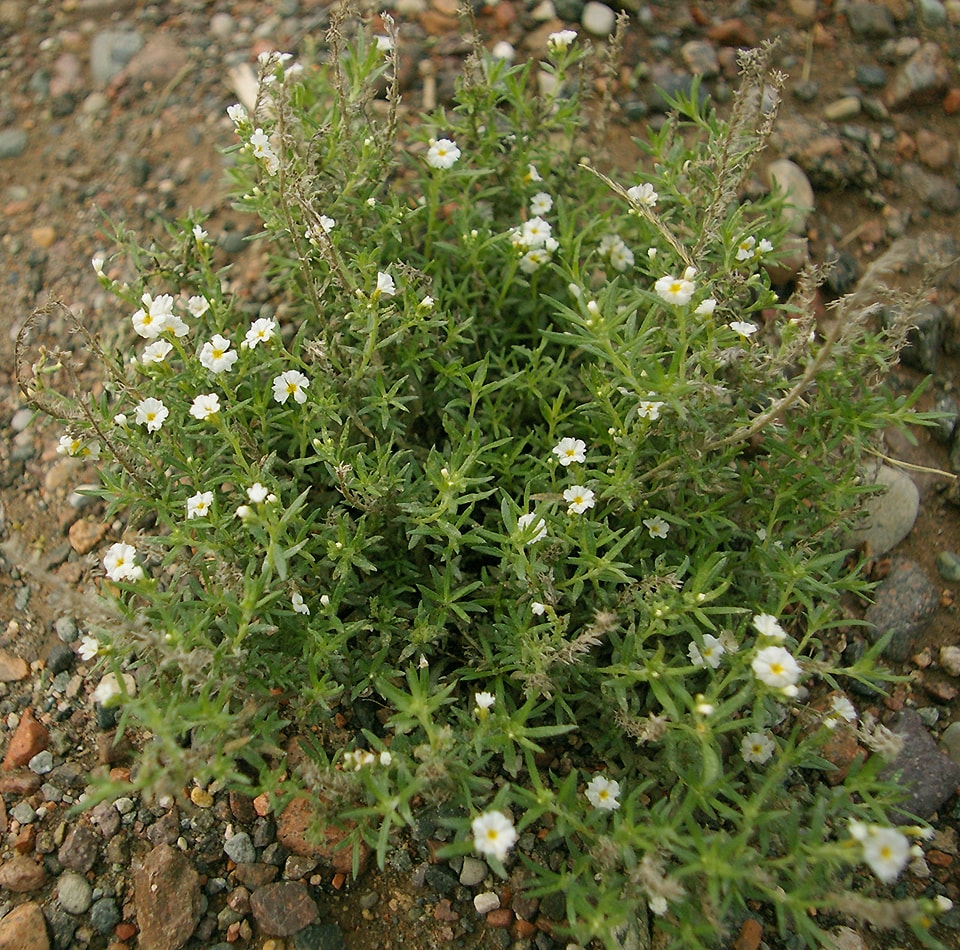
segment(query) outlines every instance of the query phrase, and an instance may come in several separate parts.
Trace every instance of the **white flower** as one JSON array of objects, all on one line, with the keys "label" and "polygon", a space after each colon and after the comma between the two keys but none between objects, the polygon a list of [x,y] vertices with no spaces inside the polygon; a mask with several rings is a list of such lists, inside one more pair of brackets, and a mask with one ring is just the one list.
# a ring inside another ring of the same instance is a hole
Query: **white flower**
[{"label": "white flower", "polygon": [[460,158],[461,153],[454,141],[446,138],[432,140],[426,156],[427,164],[434,168],[441,169],[449,169]]},{"label": "white flower", "polygon": [[99,277],[105,277],[104,270],[104,258],[98,256],[91,258],[91,265],[95,271],[96,275]]},{"label": "white flower", "polygon": [[208,311],[210,307],[210,303],[208,299],[201,295],[192,295],[187,302],[187,308],[194,317],[199,318]]},{"label": "white flower", "polygon": [[654,895],[648,899],[648,906],[651,912],[658,916],[664,916],[668,909],[668,904],[666,898],[661,895]]},{"label": "white flower", "polygon": [[193,227],[192,232],[193,235],[198,244],[202,243],[208,236],[207,231],[203,229],[201,225],[198,224]]},{"label": "white flower", "polygon": [[534,616],[543,616],[546,611],[546,607],[543,603],[538,601],[531,602],[531,611]]},{"label": "white flower", "polygon": [[140,580],[144,574],[141,567],[135,563],[136,549],[132,545],[122,542],[112,544],[105,555],[103,561],[105,571],[108,578],[113,581],[121,581],[125,580],[134,581]]},{"label": "white flower", "polygon": [[585,795],[594,807],[603,810],[617,810],[620,806],[618,799],[620,788],[618,781],[608,779],[601,775],[597,774],[592,779],[585,789]]},{"label": "white flower", "polygon": [[741,755],[745,761],[756,764],[762,764],[769,760],[776,748],[775,742],[766,734],[758,732],[753,732],[745,735],[741,742]]},{"label": "white flower", "polygon": [[624,242],[620,241],[611,248],[609,255],[611,265],[619,272],[623,272],[633,265],[635,260],[633,252],[627,246]]},{"label": "white flower", "polygon": [[57,449],[57,454],[94,460],[98,459],[100,454],[100,446],[98,442],[88,442],[82,439],[76,438],[69,435],[65,435],[60,437]]},{"label": "white flower", "polygon": [[787,635],[781,626],[778,620],[775,616],[766,613],[756,615],[752,618],[752,622],[757,632],[763,636],[776,640],[781,641],[785,639]]},{"label": "white flower", "polygon": [[577,31],[566,29],[561,31],[555,32],[550,34],[547,39],[547,49],[554,52],[565,50],[577,39]]},{"label": "white flower", "polygon": [[713,313],[717,305],[717,300],[714,298],[706,298],[698,305],[694,312],[700,316],[711,316]]},{"label": "white flower", "polygon": [[78,652],[81,659],[86,662],[97,656],[99,652],[99,642],[94,638],[90,636],[82,636]]},{"label": "white flower", "polygon": [[199,362],[211,372],[215,374],[231,370],[238,358],[236,351],[230,350],[231,342],[219,334],[215,334],[211,340],[204,344],[199,355]]},{"label": "white flower", "polygon": [[435,305],[435,301],[433,297],[429,295],[425,295],[418,304],[418,308],[428,312],[433,309]]},{"label": "white flower", "polygon": [[249,142],[250,147],[255,157],[264,163],[266,169],[269,175],[275,175],[279,169],[280,163],[278,158],[271,148],[268,137],[259,127],[251,134]]},{"label": "white flower", "polygon": [[479,710],[488,710],[495,704],[495,697],[492,693],[485,691],[481,692],[477,692],[474,697],[475,704]]},{"label": "white flower", "polygon": [[761,239],[758,249],[761,254],[768,253],[773,251],[774,247],[772,243],[767,239]]},{"label": "white flower", "polygon": [[259,482],[255,482],[254,484],[248,487],[246,493],[250,501],[256,504],[268,500],[270,494],[269,489]]},{"label": "white flower", "polygon": [[227,107],[227,113],[229,118],[238,126],[248,121],[248,115],[246,110],[242,104],[235,103]]},{"label": "white flower", "polygon": [[396,286],[393,278],[389,273],[383,272],[378,272],[374,296],[394,296],[396,293]]},{"label": "white flower", "polygon": [[236,508],[235,516],[244,521],[253,516],[255,512],[247,505],[241,505]]},{"label": "white flower", "polygon": [[515,60],[516,54],[515,48],[508,41],[500,41],[495,44],[491,50],[491,54],[494,58],[502,60],[510,65]]},{"label": "white flower", "polygon": [[758,331],[758,327],[754,324],[746,321],[731,321],[728,326],[745,339],[747,339]]},{"label": "white flower", "polygon": [[642,184],[633,186],[627,190],[628,197],[635,203],[652,209],[656,206],[659,196],[650,183],[644,183]]},{"label": "white flower", "polygon": [[324,232],[328,233],[336,226],[336,222],[333,218],[323,214],[319,215],[319,223]]},{"label": "white flower", "polygon": [[542,182],[542,178],[534,164],[529,164],[524,179],[527,182],[535,183]]},{"label": "white flower", "polygon": [[241,344],[241,348],[248,349],[253,349],[260,343],[268,343],[275,335],[276,324],[274,320],[267,318],[258,318],[251,325],[246,334],[244,339]]},{"label": "white flower", "polygon": [[646,399],[640,401],[637,412],[638,416],[655,422],[660,416],[660,411],[664,404],[663,402]]},{"label": "white flower", "polygon": [[302,595],[298,590],[291,595],[291,603],[294,611],[299,614],[306,615],[310,614],[309,606],[305,603]]},{"label": "white flower", "polygon": [[213,503],[213,491],[205,491],[196,493],[187,499],[187,516],[188,520],[204,517],[209,514]]},{"label": "white flower", "polygon": [[654,539],[662,539],[667,537],[670,526],[661,516],[655,516],[654,518],[644,519],[643,524],[648,530],[650,537]]},{"label": "white flower", "polygon": [[504,860],[517,839],[517,833],[511,820],[499,810],[492,810],[477,816],[472,822],[471,826],[474,839],[474,847],[478,853],[490,856],[500,861]]},{"label": "white flower", "polygon": [[666,302],[679,306],[687,304],[692,297],[696,289],[694,282],[683,277],[678,278],[672,275],[667,275],[657,280],[654,287],[657,294]]},{"label": "white flower", "polygon": [[549,262],[551,258],[550,253],[544,248],[535,248],[525,253],[521,258],[519,264],[521,270],[527,274],[531,274],[540,269],[540,267]]},{"label": "white flower", "polygon": [[379,756],[379,761],[381,766],[387,768],[392,762],[392,754],[387,750],[382,750]]},{"label": "white flower", "polygon": [[902,833],[893,828],[875,825],[861,826],[855,831],[851,822],[851,834],[862,842],[863,860],[883,883],[892,884],[906,865],[910,857],[911,846],[908,838]]},{"label": "white flower", "polygon": [[200,394],[195,397],[192,403],[189,411],[191,416],[199,420],[208,420],[220,411],[219,396],[213,392],[209,394]]},{"label": "white flower", "polygon": [[171,329],[178,319],[173,312],[173,297],[168,294],[163,294],[154,299],[149,293],[144,293],[141,298],[145,306],[134,313],[132,319],[133,326],[138,335],[150,339],[157,337],[166,329]]},{"label": "white flower", "polygon": [[585,456],[586,444],[581,440],[570,437],[564,437],[560,441],[551,451],[558,457],[560,464],[566,467],[575,462],[580,463],[585,462]]},{"label": "white flower", "polygon": [[394,41],[390,36],[382,34],[378,34],[374,38],[378,52],[386,53],[391,51],[394,47]]},{"label": "white flower", "polygon": [[291,395],[298,404],[306,403],[306,388],[309,384],[308,378],[302,373],[296,370],[288,370],[273,379],[273,394],[275,401],[282,404],[286,402]]},{"label": "white flower", "polygon": [[147,397],[136,406],[135,413],[135,423],[146,427],[149,432],[155,432],[159,430],[170,412],[162,401],[152,397]]},{"label": "white flower", "polygon": [[706,700],[702,694],[698,694],[694,708],[697,713],[702,716],[711,716],[715,711],[715,706]]},{"label": "white flower", "polygon": [[736,260],[741,261],[745,261],[753,259],[757,252],[756,246],[756,237],[750,236],[740,242],[736,255]]},{"label": "white flower", "polygon": [[533,524],[531,536],[524,542],[529,545],[536,543],[543,539],[547,534],[547,525],[543,518],[537,519],[535,526],[533,523],[536,517],[535,513],[530,512],[522,515],[518,518],[517,525],[518,531],[525,536]]},{"label": "white flower", "polygon": [[531,197],[529,208],[532,215],[537,216],[541,216],[548,213],[552,209],[553,203],[552,196],[545,192],[540,192]]},{"label": "white flower", "polygon": [[568,513],[573,514],[581,514],[588,509],[594,507],[595,503],[595,497],[594,492],[590,489],[580,485],[575,485],[564,490],[563,495],[564,500],[568,503]]},{"label": "white flower", "polygon": [[769,646],[758,650],[751,663],[755,675],[762,683],[775,688],[787,688],[795,686],[801,674],[801,668],[792,655],[785,648],[778,646]]},{"label": "white flower", "polygon": [[845,696],[837,695],[832,698],[830,715],[848,722],[855,722],[857,719],[857,712],[851,701]]},{"label": "white flower", "polygon": [[726,651],[724,646],[720,639],[710,634],[704,634],[702,648],[695,641],[691,641],[688,648],[688,654],[693,665],[698,666],[706,665],[715,669],[720,666],[722,656]]},{"label": "white flower", "polygon": [[163,362],[168,354],[172,351],[173,347],[169,341],[165,340],[156,340],[145,347],[141,355],[141,363],[146,364],[159,363]]},{"label": "white flower", "polygon": [[546,247],[552,235],[551,225],[541,217],[535,216],[526,221],[516,236],[515,240],[522,248],[531,249]]}]

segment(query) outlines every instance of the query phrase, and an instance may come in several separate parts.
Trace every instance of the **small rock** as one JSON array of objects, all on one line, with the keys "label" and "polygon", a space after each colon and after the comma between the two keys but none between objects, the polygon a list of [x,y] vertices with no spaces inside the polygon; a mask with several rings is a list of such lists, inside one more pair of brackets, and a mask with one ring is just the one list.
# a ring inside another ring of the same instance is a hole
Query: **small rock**
[{"label": "small rock", "polygon": [[873,39],[882,38],[890,38],[896,35],[896,24],[892,14],[882,3],[870,2],[852,2],[846,8],[846,17],[852,33],[857,36]]},{"label": "small rock", "polygon": [[49,672],[55,675],[72,669],[76,661],[76,654],[72,648],[67,644],[61,641],[57,641],[52,646],[47,656],[46,663],[46,667]]},{"label": "small rock", "polygon": [[16,893],[24,893],[39,889],[44,886],[47,880],[47,876],[43,866],[28,857],[21,855],[16,855],[0,863],[0,888],[5,888]]},{"label": "small rock", "polygon": [[894,781],[908,794],[891,813],[890,818],[896,824],[910,824],[914,815],[924,819],[930,819],[960,785],[960,764],[954,762],[940,751],[915,710],[907,708],[899,712],[892,728],[894,733],[901,738],[903,745],[899,754],[880,771],[879,778]]},{"label": "small rock", "polygon": [[485,915],[501,906],[501,902],[499,897],[495,892],[487,891],[475,895],[473,901],[476,912],[481,915]]},{"label": "small rock", "polygon": [[202,901],[199,875],[185,856],[168,845],[160,845],[148,853],[141,866],[135,869],[133,874],[134,896],[140,933],[139,943],[141,947],[149,947],[153,950],[178,950],[189,940],[200,920]]},{"label": "small rock", "polygon": [[346,943],[341,929],[336,924],[326,923],[324,924],[312,924],[293,936],[293,944],[294,950],[347,950]]},{"label": "small rock", "polygon": [[22,825],[29,824],[36,820],[36,812],[32,805],[27,801],[20,801],[10,810],[10,815]]},{"label": "small rock", "polygon": [[897,72],[890,84],[887,99],[888,106],[896,111],[914,106],[930,104],[938,100],[947,90],[950,84],[950,70],[940,46],[935,42],[927,42],[922,45]]},{"label": "small rock", "polygon": [[43,750],[31,758],[28,764],[28,768],[35,773],[39,775],[47,775],[53,768],[53,754],[48,750]]},{"label": "small rock", "polygon": [[74,522],[69,528],[68,537],[72,548],[79,554],[83,555],[88,553],[98,546],[109,531],[109,525],[89,519],[81,518]]},{"label": "small rock", "polygon": [[913,163],[904,163],[900,170],[905,187],[933,210],[945,214],[953,214],[960,210],[960,189],[950,178],[932,173]]},{"label": "small rock", "polygon": [[616,15],[610,7],[595,0],[591,0],[585,4],[581,19],[581,23],[585,31],[596,37],[604,38],[609,36],[613,33],[616,23]]},{"label": "small rock", "polygon": [[940,742],[945,752],[952,761],[960,765],[960,722],[953,722],[945,729],[940,738]]},{"label": "small rock", "polygon": [[944,328],[947,323],[947,313],[941,306],[928,303],[917,308],[910,318],[912,325],[908,333],[906,343],[900,352],[900,360],[906,365],[925,373],[934,373],[938,367],[944,335]]},{"label": "small rock", "polygon": [[941,647],[939,655],[939,662],[941,667],[949,674],[956,677],[960,677],[960,647],[951,645]]},{"label": "small rock", "polygon": [[850,928],[841,926],[836,928],[832,932],[834,950],[868,950],[867,945],[861,935]]},{"label": "small rock", "polygon": [[128,30],[105,30],[94,35],[90,48],[90,68],[94,84],[101,87],[107,85],[127,64],[144,45],[143,37],[139,33]]},{"label": "small rock", "polygon": [[0,130],[0,159],[7,158],[15,158],[21,156],[26,150],[28,142],[28,136],[26,131],[16,127]]},{"label": "small rock", "polygon": [[33,902],[27,902],[16,907],[0,920],[0,950],[51,950],[44,916],[39,905]]},{"label": "small rock", "polygon": [[26,661],[22,658],[9,653],[4,650],[0,650],[0,682],[17,682],[26,678],[29,674],[29,667]]},{"label": "small rock", "polygon": [[46,748],[49,742],[49,734],[46,728],[37,721],[33,713],[32,707],[28,707],[24,713],[11,739],[9,747],[2,766],[5,771],[16,767],[26,765],[34,755]]},{"label": "small rock", "polygon": [[56,619],[54,623],[54,629],[58,637],[62,642],[71,643],[77,639],[79,634],[78,626],[75,618],[68,616],[63,616]]},{"label": "small rock", "polygon": [[96,832],[89,826],[84,823],[73,827],[68,833],[57,855],[58,861],[65,867],[81,872],[87,872],[93,867],[99,853],[100,839]]},{"label": "small rock", "polygon": [[915,483],[906,473],[887,465],[881,465],[873,479],[874,483],[886,488],[883,493],[871,496],[865,501],[863,508],[864,516],[862,525],[851,533],[852,544],[865,546],[871,556],[879,556],[889,551],[902,541],[911,531],[919,514],[920,496]]},{"label": "small rock", "polygon": [[[960,581],[960,556],[954,552],[945,550],[940,552],[937,556],[936,563],[939,574],[945,580],[952,583]],[[956,649],[951,647],[943,649]],[[958,673],[954,675],[960,675],[960,671]]]},{"label": "small rock", "polygon": [[110,934],[121,919],[121,913],[116,900],[111,897],[105,897],[95,901],[90,910],[90,921],[95,930],[101,934]]},{"label": "small rock", "polygon": [[57,238],[56,231],[51,225],[41,225],[30,229],[30,239],[35,246],[42,249],[48,249],[54,244]]},{"label": "small rock", "polygon": [[236,864],[257,862],[257,853],[249,834],[241,832],[226,840],[223,849],[227,856]]},{"label": "small rock", "polygon": [[274,882],[279,874],[279,867],[261,862],[236,864],[234,875],[238,882],[253,890]]},{"label": "small rock", "polygon": [[57,899],[61,907],[70,914],[77,915],[85,913],[90,907],[92,903],[92,887],[83,875],[75,872],[66,871],[57,879]]},{"label": "small rock", "polygon": [[939,606],[939,593],[918,564],[905,559],[895,560],[887,577],[876,591],[874,603],[866,610],[867,634],[874,643],[885,635],[890,635],[883,654],[895,662],[905,662],[915,650],[915,640]]},{"label": "small rock", "polygon": [[[352,873],[352,849],[341,846],[344,839],[349,833],[349,822],[340,827],[330,824],[318,826],[317,810],[308,798],[300,797],[292,800],[277,818],[276,836],[278,841],[292,853],[321,859],[328,862],[335,872]],[[361,842],[359,857],[361,870],[365,868],[370,859],[371,849]]]},{"label": "small rock", "polygon": [[814,192],[809,180],[801,167],[788,159],[780,159],[770,163],[766,168],[766,178],[771,187],[775,185],[778,191],[785,196],[784,216],[788,222],[790,232],[801,235],[806,232],[807,221],[815,206]]},{"label": "small rock", "polygon": [[479,885],[486,877],[488,873],[488,868],[485,862],[472,856],[468,856],[464,857],[459,877],[460,884],[466,887],[471,887]]},{"label": "small rock", "polygon": [[690,40],[681,47],[681,55],[688,70],[695,75],[700,75],[708,78],[718,76],[720,69],[719,62],[716,50],[711,43],[701,40]]},{"label": "small rock", "polygon": [[823,118],[830,122],[843,121],[852,118],[860,114],[862,106],[859,97],[855,96],[845,96],[828,104],[823,110]]},{"label": "small rock", "polygon": [[299,882],[280,882],[261,887],[251,895],[251,909],[256,922],[264,933],[274,936],[284,937],[293,935],[315,922],[319,914],[317,906],[309,894],[306,886]]},{"label": "small rock", "polygon": [[938,28],[946,26],[947,22],[947,13],[944,4],[939,0],[917,0],[918,11],[922,22],[929,28]]}]

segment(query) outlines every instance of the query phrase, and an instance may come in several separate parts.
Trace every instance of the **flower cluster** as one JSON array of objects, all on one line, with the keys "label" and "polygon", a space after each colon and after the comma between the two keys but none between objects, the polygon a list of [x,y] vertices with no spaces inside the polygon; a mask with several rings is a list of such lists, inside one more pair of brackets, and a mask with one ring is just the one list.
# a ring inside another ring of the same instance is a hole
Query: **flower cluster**
[{"label": "flower cluster", "polygon": [[554,252],[558,249],[559,243],[552,235],[551,225],[542,217],[534,216],[517,228],[512,229],[509,234],[511,243],[520,256],[520,269],[527,274],[531,274],[550,261]]}]

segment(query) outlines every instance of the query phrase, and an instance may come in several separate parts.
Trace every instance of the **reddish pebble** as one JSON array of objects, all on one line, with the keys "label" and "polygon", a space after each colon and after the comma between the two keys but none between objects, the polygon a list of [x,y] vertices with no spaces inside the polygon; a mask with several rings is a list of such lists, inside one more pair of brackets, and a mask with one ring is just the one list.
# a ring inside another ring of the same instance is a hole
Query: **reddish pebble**
[{"label": "reddish pebble", "polygon": [[926,859],[929,864],[940,867],[950,867],[953,862],[953,856],[947,853],[935,849],[926,852]]},{"label": "reddish pebble", "polygon": [[32,708],[28,707],[24,713],[17,728],[12,736],[8,750],[2,766],[5,771],[16,767],[26,765],[34,755],[46,749],[49,741],[49,735],[45,727],[35,719]]},{"label": "reddish pebble", "polygon": [[942,108],[946,114],[951,115],[960,112],[960,88],[952,88],[947,93],[944,99]]},{"label": "reddish pebble", "polygon": [[270,812],[270,801],[266,794],[259,794],[253,801],[253,808],[257,815],[261,817],[266,817]]},{"label": "reddish pebble", "polygon": [[509,928],[514,920],[514,916],[513,911],[508,908],[501,907],[488,913],[485,918],[487,925],[496,928]]},{"label": "reddish pebble", "polygon": [[759,922],[752,918],[748,918],[744,922],[741,928],[740,933],[734,945],[734,950],[756,950],[760,945],[762,933],[762,926]]},{"label": "reddish pebble", "polygon": [[529,939],[537,932],[537,928],[532,922],[518,918],[515,923],[513,929],[515,937],[519,939]]},{"label": "reddish pebble", "polygon": [[137,932],[137,928],[133,923],[127,922],[122,922],[115,928],[115,934],[118,939],[122,941],[126,941],[132,939]]},{"label": "reddish pebble", "polygon": [[346,880],[346,876],[343,872],[338,872],[333,875],[331,885],[336,890],[341,890]]},{"label": "reddish pebble", "polygon": [[439,921],[452,922],[459,921],[460,915],[452,908],[450,899],[444,898],[439,901],[434,910],[434,918]]}]

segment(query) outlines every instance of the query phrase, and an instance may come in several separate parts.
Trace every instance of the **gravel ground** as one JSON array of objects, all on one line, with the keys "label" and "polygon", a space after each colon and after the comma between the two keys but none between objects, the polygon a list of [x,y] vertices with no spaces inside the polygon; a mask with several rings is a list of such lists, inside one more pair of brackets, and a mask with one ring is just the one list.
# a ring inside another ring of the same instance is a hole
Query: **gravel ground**
[{"label": "gravel ground", "polygon": [[[96,479],[95,469],[55,454],[60,432],[32,416],[15,386],[12,342],[29,313],[53,294],[110,339],[123,318],[96,282],[89,260],[111,249],[111,233],[120,225],[145,239],[160,232],[160,221],[199,207],[242,296],[254,310],[268,297],[259,250],[244,240],[255,224],[232,211],[225,197],[221,149],[233,141],[226,107],[238,98],[233,75],[266,49],[296,51],[321,35],[329,5],[315,0],[66,0],[52,5],[0,0],[0,366],[0,489],[0,751],[0,948],[297,948],[557,948],[565,945],[552,934],[564,908],[528,899],[473,857],[448,865],[430,860],[444,829],[426,817],[394,855],[385,874],[370,870],[352,883],[335,850],[306,841],[302,805],[274,816],[267,803],[200,787],[186,790],[183,802],[118,798],[79,816],[73,810],[94,771],[123,773],[135,764],[135,748],[114,742],[113,720],[90,702],[100,674],[77,654],[91,611],[88,591],[99,553],[122,530],[77,490]],[[960,170],[957,149],[960,108],[960,4],[956,0],[631,2],[626,57],[614,90],[620,120],[611,138],[613,163],[632,165],[630,138],[661,119],[660,89],[686,89],[695,72],[721,105],[735,85],[735,48],[779,37],[778,64],[791,77],[770,160],[791,160],[776,171],[810,196],[794,231],[814,260],[840,260],[823,298],[849,290],[882,254],[899,254],[903,279],[914,278],[932,246],[956,254],[960,243]],[[902,776],[939,830],[922,865],[903,879],[903,893],[943,893],[960,904],[956,787],[960,781],[960,648],[952,595],[960,581],[960,520],[949,479],[931,472],[891,472],[899,486],[877,520],[895,524],[892,536],[869,539],[885,589],[883,622],[897,627],[895,663],[911,675],[881,709],[905,736],[916,767]],[[917,446],[892,442],[890,453],[925,467],[960,471],[960,440],[952,436],[960,406],[955,386],[960,340],[956,298],[960,280],[931,289],[930,312],[896,378],[906,388],[928,372],[936,377],[929,398],[954,416]],[[457,0],[400,0],[393,9],[401,25],[404,99],[412,116],[427,102],[448,96],[468,47],[456,15]],[[503,0],[475,8],[485,43],[510,42],[521,57],[540,53],[549,33],[567,26],[602,38],[613,28],[610,8],[580,0]],[[779,946],[759,915],[728,940],[740,950]],[[845,935],[851,947],[913,947],[910,938],[865,930]],[[960,946],[960,914],[954,911],[937,931],[948,946]],[[52,320],[40,338],[66,345],[68,326]],[[839,766],[857,754],[856,741],[834,751]],[[81,380],[96,381],[78,345]],[[539,847],[528,834],[519,849]]]}]

